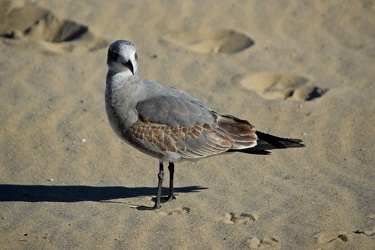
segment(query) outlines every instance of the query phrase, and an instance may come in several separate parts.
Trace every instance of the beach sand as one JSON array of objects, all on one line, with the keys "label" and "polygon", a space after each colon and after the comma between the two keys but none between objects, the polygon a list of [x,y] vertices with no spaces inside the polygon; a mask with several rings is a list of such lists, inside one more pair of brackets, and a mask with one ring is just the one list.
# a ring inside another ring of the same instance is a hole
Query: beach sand
[{"label": "beach sand", "polygon": [[[60,1],[17,1],[0,1],[0,244],[2,249],[375,249],[375,101],[375,4],[371,1],[193,1],[180,3],[168,1]],[[249,120],[258,130],[283,137],[300,138],[307,144],[305,148],[277,150],[268,156],[232,154],[176,164],[175,181],[177,200],[162,205],[161,210],[151,210],[157,184],[158,160],[143,154],[121,141],[110,128],[105,112],[104,97],[107,47],[116,39],[127,39],[137,44],[140,76],[189,92],[207,103],[216,111]]]}]

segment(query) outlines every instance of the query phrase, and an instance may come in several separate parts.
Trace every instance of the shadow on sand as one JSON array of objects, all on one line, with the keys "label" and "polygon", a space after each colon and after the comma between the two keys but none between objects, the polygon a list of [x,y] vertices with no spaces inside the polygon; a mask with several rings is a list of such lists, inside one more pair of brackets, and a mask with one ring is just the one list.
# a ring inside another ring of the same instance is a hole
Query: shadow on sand
[{"label": "shadow on sand", "polygon": [[[115,199],[128,198],[142,196],[149,196],[156,195],[157,187],[133,187],[109,186],[58,186],[36,185],[24,185],[0,184],[0,202],[10,202],[14,201],[33,202],[70,202],[93,201],[97,201],[97,202]],[[197,192],[200,190],[207,189],[206,187],[194,186],[188,186],[174,189],[176,193],[184,193]]]}]

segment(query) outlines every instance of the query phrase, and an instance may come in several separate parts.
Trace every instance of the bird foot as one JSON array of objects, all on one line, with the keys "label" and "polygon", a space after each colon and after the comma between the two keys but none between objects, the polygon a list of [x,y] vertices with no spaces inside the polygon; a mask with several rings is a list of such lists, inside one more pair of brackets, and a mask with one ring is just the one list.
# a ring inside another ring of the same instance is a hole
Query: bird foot
[{"label": "bird foot", "polygon": [[154,207],[153,208],[154,210],[158,209],[162,208],[161,207],[160,203],[155,203]]},{"label": "bird foot", "polygon": [[170,201],[177,198],[176,197],[173,193],[172,195],[170,195],[166,198],[164,202],[166,202]]}]

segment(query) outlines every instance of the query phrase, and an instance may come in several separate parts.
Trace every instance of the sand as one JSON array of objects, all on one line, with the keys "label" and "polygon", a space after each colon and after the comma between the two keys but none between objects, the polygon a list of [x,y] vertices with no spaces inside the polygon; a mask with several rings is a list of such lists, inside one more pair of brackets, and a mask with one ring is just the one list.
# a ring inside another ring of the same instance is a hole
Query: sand
[{"label": "sand", "polygon": [[[0,8],[0,233],[0,249],[357,249],[375,249],[375,117],[375,4],[371,1],[185,1],[181,3],[165,1],[53,1],[0,1]],[[175,181],[177,200],[162,205],[160,210],[150,210],[156,193],[158,161],[139,152],[121,141],[111,130],[105,113],[104,97],[107,45],[117,39],[129,39],[137,45],[140,71],[143,77],[187,91],[208,103],[216,111],[247,119],[261,131],[281,136],[304,139],[305,148],[274,151],[270,156],[231,154],[204,159],[196,163],[184,162],[176,164]]]}]

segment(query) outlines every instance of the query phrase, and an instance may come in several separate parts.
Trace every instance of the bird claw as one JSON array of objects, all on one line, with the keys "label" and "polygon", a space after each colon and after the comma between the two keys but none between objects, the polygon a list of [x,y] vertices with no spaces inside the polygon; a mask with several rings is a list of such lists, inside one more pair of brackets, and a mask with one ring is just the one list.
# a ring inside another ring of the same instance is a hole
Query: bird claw
[{"label": "bird claw", "polygon": [[177,198],[176,197],[173,193],[172,195],[169,195],[164,202],[166,202],[170,201]]}]

